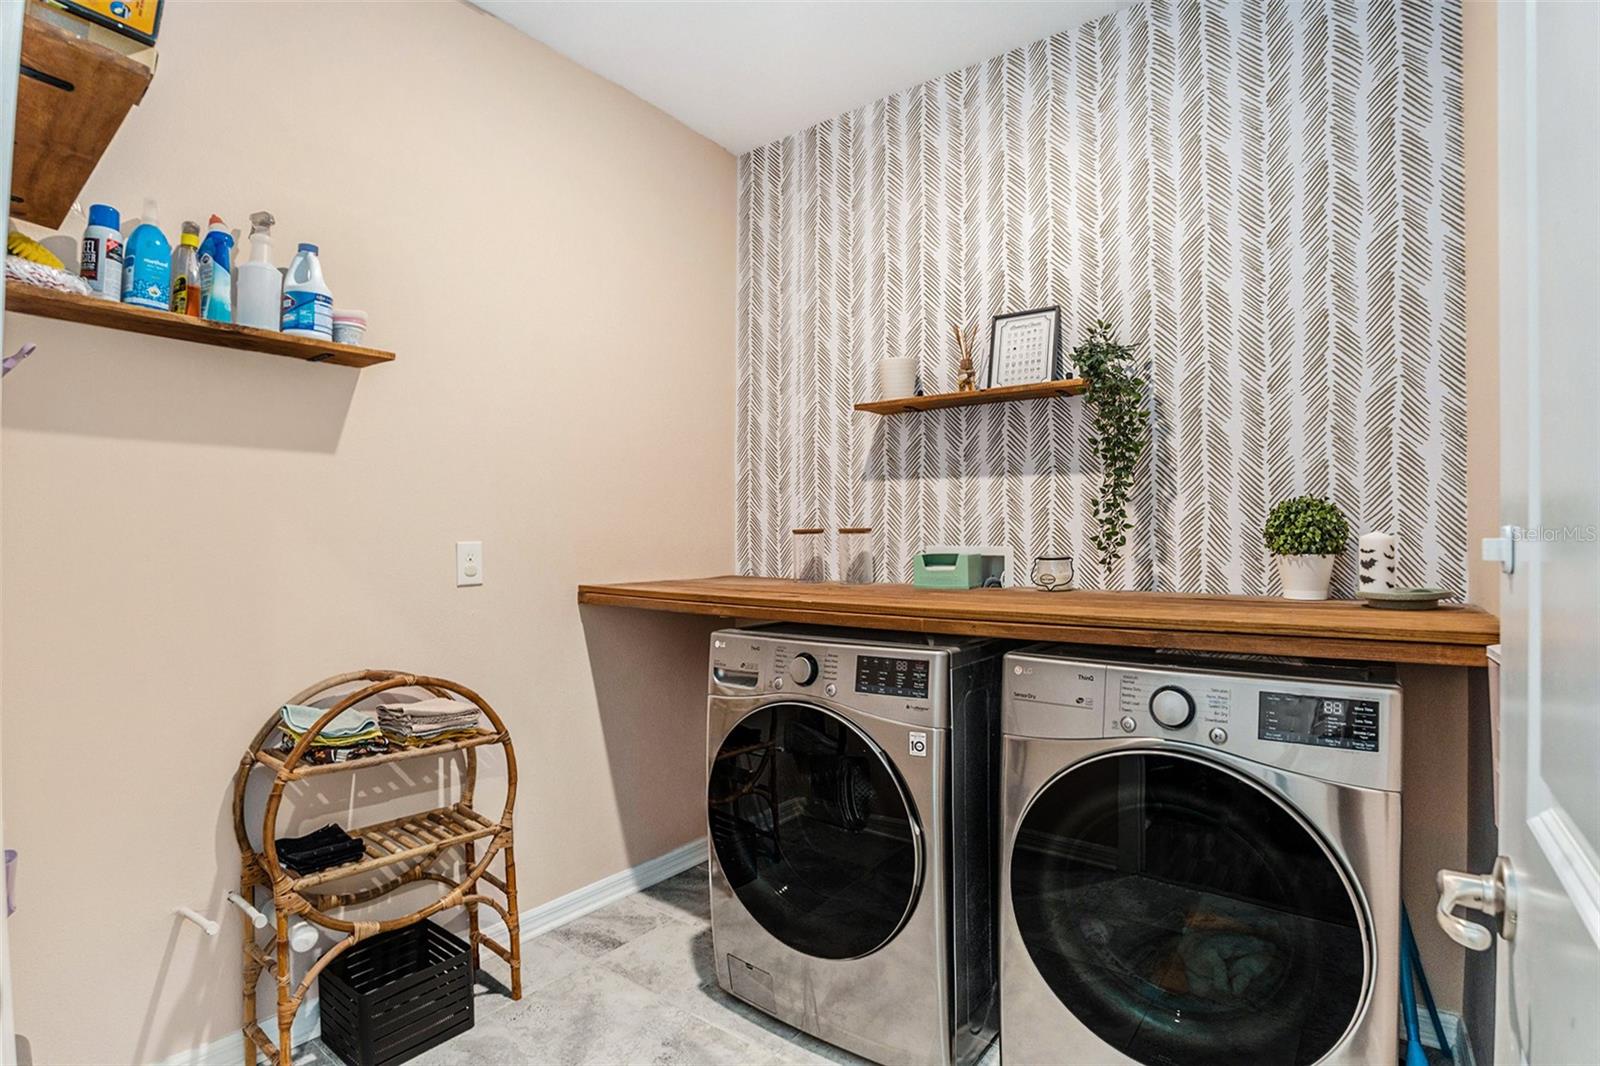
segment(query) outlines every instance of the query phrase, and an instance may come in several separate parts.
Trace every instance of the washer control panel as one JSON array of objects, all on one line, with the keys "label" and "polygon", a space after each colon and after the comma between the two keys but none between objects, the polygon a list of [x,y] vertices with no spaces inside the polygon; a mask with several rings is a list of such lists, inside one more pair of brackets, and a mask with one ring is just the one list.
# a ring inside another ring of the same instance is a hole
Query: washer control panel
[{"label": "washer control panel", "polygon": [[939,647],[905,648],[796,636],[780,632],[725,630],[712,635],[709,687],[710,696],[781,696],[798,700],[837,701],[857,710],[919,725],[941,728],[948,723],[947,695],[949,688],[950,652]]},{"label": "washer control panel", "polygon": [[1388,790],[1399,789],[1401,718],[1400,686],[1284,674],[1226,672],[1205,667],[1172,667],[1052,656],[1046,651],[1008,653],[1004,671],[1003,728],[1006,735],[1068,739],[1111,738],[1191,745],[1343,783]]}]

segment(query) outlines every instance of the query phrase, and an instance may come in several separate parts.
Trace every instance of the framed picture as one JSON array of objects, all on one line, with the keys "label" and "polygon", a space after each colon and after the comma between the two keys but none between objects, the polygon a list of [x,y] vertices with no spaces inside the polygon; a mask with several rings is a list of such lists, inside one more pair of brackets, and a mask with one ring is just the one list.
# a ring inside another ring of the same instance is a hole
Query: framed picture
[{"label": "framed picture", "polygon": [[997,315],[993,319],[986,387],[1029,384],[1059,379],[1063,372],[1060,352],[1061,332],[1059,307],[1054,307]]}]

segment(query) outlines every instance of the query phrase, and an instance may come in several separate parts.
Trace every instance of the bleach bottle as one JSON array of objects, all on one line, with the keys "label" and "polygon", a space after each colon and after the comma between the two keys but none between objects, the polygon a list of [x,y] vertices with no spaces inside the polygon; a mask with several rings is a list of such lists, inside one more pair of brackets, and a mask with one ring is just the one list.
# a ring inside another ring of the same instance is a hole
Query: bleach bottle
[{"label": "bleach bottle", "polygon": [[316,244],[300,243],[285,280],[282,302],[281,332],[291,335],[332,340],[332,295],[323,277]]},{"label": "bleach bottle", "polygon": [[219,215],[212,214],[210,218],[206,234],[200,245],[198,257],[198,280],[200,316],[207,320],[227,323],[233,320],[232,307],[231,251],[234,240]]}]

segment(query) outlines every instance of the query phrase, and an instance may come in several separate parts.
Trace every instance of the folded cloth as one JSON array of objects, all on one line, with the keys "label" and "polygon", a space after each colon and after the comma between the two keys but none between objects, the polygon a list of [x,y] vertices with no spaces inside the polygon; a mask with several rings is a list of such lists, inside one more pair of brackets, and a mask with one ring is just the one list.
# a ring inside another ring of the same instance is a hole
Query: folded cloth
[{"label": "folded cloth", "polygon": [[378,705],[378,722],[381,729],[389,737],[410,743],[443,739],[447,737],[471,733],[479,727],[480,713],[475,704],[443,697],[413,702],[398,702]]},{"label": "folded cloth", "polygon": [[352,836],[336,824],[331,823],[311,833],[296,838],[277,838],[274,843],[279,861],[299,875],[304,875],[358,861],[365,853],[365,845],[359,837]]},{"label": "folded cloth", "polygon": [[[342,740],[332,744],[311,743],[302,757],[302,762],[317,765],[345,762],[387,753],[390,749],[391,741],[380,732],[348,741]],[[291,752],[298,742],[300,736],[286,731],[280,739],[278,747],[279,752],[285,755]]]},{"label": "folded cloth", "polygon": [[[375,728],[370,730],[346,736],[328,737],[325,733],[311,740],[310,748],[340,748],[353,747],[383,740],[384,735],[379,729]],[[290,742],[290,748],[305,735],[286,726],[280,725],[280,730]]]},{"label": "folded cloth", "polygon": [[[324,726],[319,735],[321,739],[334,739],[378,731],[378,722],[370,713],[352,707],[343,711]],[[315,725],[328,708],[286,704],[280,708],[280,719],[283,725],[297,734],[303,734]]]}]

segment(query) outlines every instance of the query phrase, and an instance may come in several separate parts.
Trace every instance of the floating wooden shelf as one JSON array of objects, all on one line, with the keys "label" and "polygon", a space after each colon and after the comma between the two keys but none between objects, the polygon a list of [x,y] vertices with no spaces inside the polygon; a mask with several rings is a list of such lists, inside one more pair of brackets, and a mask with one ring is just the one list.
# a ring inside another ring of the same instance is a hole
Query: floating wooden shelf
[{"label": "floating wooden shelf", "polygon": [[1144,592],[1069,591],[1046,592],[1023,588],[944,590],[893,584],[807,583],[784,579],[731,577],[579,586],[578,602],[749,620],[798,622],[837,627],[957,634],[1102,645],[1298,656],[1359,661],[1423,663],[1482,667],[1486,664],[1485,647],[1499,641],[1498,619],[1474,606],[1450,606],[1427,612],[1378,611],[1354,601],[1289,601],[1281,598]]},{"label": "floating wooden shelf", "polygon": [[21,53],[22,73],[18,83],[10,212],[16,218],[54,228],[62,223],[105,150],[133,106],[140,102],[154,73],[149,68],[106,47],[75,36],[29,11],[25,17]]},{"label": "floating wooden shelf", "polygon": [[231,324],[218,323],[39,287],[7,279],[5,310],[140,334],[350,367],[366,367],[394,361],[393,352],[299,337]]},{"label": "floating wooden shelf", "polygon": [[882,415],[1044,398],[1048,397],[1077,395],[1086,391],[1088,383],[1085,379],[1076,378],[1012,386],[1005,386],[968,392],[947,393],[874,401],[855,405],[855,410]]}]

